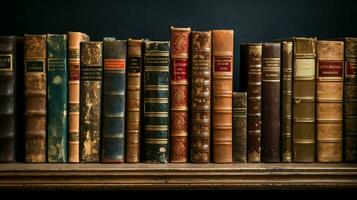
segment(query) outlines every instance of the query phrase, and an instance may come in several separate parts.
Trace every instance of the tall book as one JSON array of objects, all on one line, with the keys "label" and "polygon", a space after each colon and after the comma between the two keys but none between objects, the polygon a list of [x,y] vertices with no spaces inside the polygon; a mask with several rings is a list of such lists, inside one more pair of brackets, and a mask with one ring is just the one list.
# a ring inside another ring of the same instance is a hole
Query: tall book
[{"label": "tall book", "polygon": [[316,53],[315,48],[316,38],[299,38],[294,38],[294,47],[293,88],[293,127],[292,131],[293,137],[293,162],[315,162],[315,65]]},{"label": "tall book", "polygon": [[233,143],[233,162],[238,163],[246,163],[247,161],[247,93],[245,92],[233,92],[233,137],[232,135]]},{"label": "tall book", "polygon": [[170,51],[170,42],[166,41],[145,41],[144,70],[144,148],[144,161],[147,163],[167,163],[169,159],[169,148],[168,144],[169,134],[169,94],[170,72],[169,68],[170,64],[169,49]]},{"label": "tall book", "polygon": [[140,161],[140,142],[141,120],[141,106],[142,102],[141,98],[142,74],[142,62],[143,58],[142,53],[143,40],[139,40],[129,39],[127,43],[127,89],[126,93],[127,98],[126,115],[126,162],[132,163],[136,163]]},{"label": "tall book", "polygon": [[242,82],[243,87],[247,92],[247,162],[261,162],[261,95],[262,63],[262,43],[249,43],[247,44],[241,44],[241,66],[243,74],[246,76],[246,80]]},{"label": "tall book", "polygon": [[67,35],[61,35],[47,34],[47,70],[48,74],[47,91],[48,110],[49,110],[47,118],[48,122],[47,127],[48,132],[47,139],[47,162],[67,162],[67,90]]},{"label": "tall book", "polygon": [[103,56],[104,68],[103,77],[102,118],[102,136],[101,159],[102,162],[117,162],[121,163],[124,162],[125,152],[124,153],[125,119],[125,109],[126,73],[126,40],[118,40],[105,38],[103,42]]},{"label": "tall book", "polygon": [[316,143],[316,153],[318,162],[341,162],[343,158],[342,142],[343,136],[342,137],[343,129],[343,83],[344,61],[344,45],[343,41],[325,41],[319,40],[316,44],[317,60],[316,71]]},{"label": "tall book", "polygon": [[25,143],[25,161],[31,163],[46,162],[46,138],[47,133],[46,129],[47,123],[47,93],[46,88],[47,84],[46,61],[46,35],[30,35],[26,34],[24,37],[24,44],[25,52],[24,50],[25,72]]},{"label": "tall book", "polygon": [[267,43],[263,43],[262,46],[262,160],[265,162],[280,162],[280,100],[281,58],[281,46],[280,42],[271,42]]},{"label": "tall book", "polygon": [[22,145],[18,144],[22,133],[22,119],[23,111],[21,99],[23,99],[22,92],[23,94],[22,85],[23,83],[21,73],[23,73],[23,42],[22,38],[14,36],[0,36],[0,112],[0,162],[14,162],[18,161],[20,151],[18,151]]},{"label": "tall book", "polygon": [[89,40],[89,36],[84,33],[78,32],[68,32],[68,71],[69,69],[68,78],[68,139],[68,162],[75,163],[79,163],[79,143],[80,121],[80,68],[80,42]]},{"label": "tall book", "polygon": [[233,39],[233,30],[212,30],[212,60],[213,68],[212,66],[213,86],[212,92],[213,102],[212,108],[213,114],[213,162],[218,163],[232,163],[232,103],[233,83],[233,48],[234,44]]},{"label": "tall book", "polygon": [[190,161],[194,163],[206,163],[210,162],[210,154],[211,110],[211,31],[202,32],[194,31],[192,32],[191,41],[191,131],[191,142]]},{"label": "tall book", "polygon": [[344,42],[345,50],[344,52],[345,56],[344,86],[344,154],[344,158],[346,162],[357,162],[357,69],[357,38],[345,38]]},{"label": "tall book", "polygon": [[170,112],[171,128],[170,135],[171,133],[170,148],[170,161],[175,163],[188,161],[188,98],[188,94],[189,61],[190,39],[191,28],[177,28],[171,27],[171,75],[170,102],[171,108]]},{"label": "tall book", "polygon": [[99,162],[100,158],[100,146],[101,124],[101,105],[102,83],[102,68],[103,64],[102,59],[102,54],[103,46],[102,42],[91,42],[80,42],[80,73],[81,71],[80,80],[80,106],[81,104],[80,113],[80,158],[81,162]]},{"label": "tall book", "polygon": [[281,80],[282,78],[281,91],[281,149],[281,158],[282,162],[292,162],[292,94],[293,60],[293,41],[284,41],[280,44],[282,45],[281,62],[282,68],[281,66],[282,73]]}]

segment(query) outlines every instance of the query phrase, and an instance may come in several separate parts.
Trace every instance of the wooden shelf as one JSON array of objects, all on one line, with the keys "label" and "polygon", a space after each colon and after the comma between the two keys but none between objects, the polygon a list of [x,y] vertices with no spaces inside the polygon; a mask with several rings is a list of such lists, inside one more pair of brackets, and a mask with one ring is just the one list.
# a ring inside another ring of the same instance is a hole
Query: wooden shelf
[{"label": "wooden shelf", "polygon": [[175,188],[182,189],[208,188],[227,189],[278,188],[357,188],[357,164],[272,164],[259,163],[255,164],[248,163],[246,164],[32,164],[15,163],[11,164],[0,164],[0,189],[109,189],[171,189]]}]

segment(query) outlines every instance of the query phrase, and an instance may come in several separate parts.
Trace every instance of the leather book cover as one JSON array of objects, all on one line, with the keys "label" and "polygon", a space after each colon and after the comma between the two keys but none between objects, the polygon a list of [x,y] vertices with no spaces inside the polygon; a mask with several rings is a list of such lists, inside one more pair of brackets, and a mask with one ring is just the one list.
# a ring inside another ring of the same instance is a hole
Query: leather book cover
[{"label": "leather book cover", "polygon": [[315,88],[315,80],[316,44],[316,38],[303,38],[294,38],[294,47],[293,88],[293,127],[292,131],[293,139],[293,162],[315,162]]},{"label": "leather book cover", "polygon": [[143,58],[142,53],[143,40],[139,40],[129,39],[127,43],[127,89],[126,94],[127,98],[126,105],[127,103],[126,110],[126,162],[132,163],[136,163],[140,161],[140,143],[141,121],[141,106],[142,102],[141,98],[142,74],[142,62]]},{"label": "leather book cover", "polygon": [[247,161],[247,93],[245,92],[233,92],[233,137],[232,135],[233,143],[233,162],[238,163],[246,163]]},{"label": "leather book cover", "polygon": [[68,162],[75,163],[79,162],[79,143],[80,121],[80,68],[80,42],[89,40],[89,36],[84,33],[78,32],[69,32],[68,35],[68,88]]},{"label": "leather book cover", "polygon": [[357,38],[344,38],[344,45],[345,49],[344,53],[345,59],[344,82],[344,160],[347,162],[357,162],[357,69]]},{"label": "leather book cover", "polygon": [[292,162],[292,103],[292,93],[293,59],[293,42],[289,41],[282,41],[281,45],[282,45],[281,61],[282,69],[282,73],[281,80],[282,78],[281,91],[281,158],[282,162],[287,163]]},{"label": "leather book cover", "polygon": [[46,35],[31,35],[25,34],[24,39],[25,83],[25,161],[31,163],[46,162],[46,140],[47,132],[46,128],[47,124],[47,91],[46,54]]},{"label": "leather book cover", "polygon": [[261,95],[262,63],[262,43],[249,43],[247,44],[241,44],[241,68],[246,79],[245,84],[243,81],[243,87],[247,92],[247,162],[261,162]]},{"label": "leather book cover", "polygon": [[102,83],[102,65],[103,67],[102,54],[103,46],[102,42],[91,42],[80,42],[80,90],[80,106],[81,104],[80,113],[80,162],[99,162],[100,158],[100,147],[101,125],[101,105]]},{"label": "leather book cover", "polygon": [[47,34],[47,70],[48,74],[47,91],[48,112],[47,121],[48,121],[47,128],[48,132],[47,139],[47,162],[67,162],[67,129],[68,131],[67,122],[67,83],[67,35],[63,35]]},{"label": "leather book cover", "polygon": [[193,31],[191,37],[191,102],[191,124],[190,137],[191,141],[190,146],[190,161],[194,163],[206,163],[210,162],[211,122],[211,47],[211,32],[209,31],[203,32]]},{"label": "leather book cover", "polygon": [[262,46],[262,162],[280,162],[280,100],[281,58],[281,46],[280,42],[271,42],[267,43],[263,43]]},{"label": "leather book cover", "polygon": [[119,163],[123,163],[125,156],[124,148],[125,130],[125,110],[126,74],[126,57],[127,53],[126,40],[105,39],[103,41],[103,60],[104,64],[103,77],[102,114],[102,135],[101,158],[101,162]]},{"label": "leather book cover", "polygon": [[212,69],[213,83],[212,92],[213,102],[212,106],[213,116],[213,155],[213,162],[218,163],[232,163],[232,104],[233,82],[233,51],[234,41],[233,43],[234,34],[233,30],[212,30],[212,62],[213,66]]},{"label": "leather book cover", "polygon": [[169,160],[169,147],[168,143],[169,137],[169,94],[170,72],[169,68],[170,64],[169,49],[170,51],[170,42],[166,41],[145,41],[144,70],[144,162],[149,163],[167,163]]},{"label": "leather book cover", "polygon": [[188,161],[188,105],[189,101],[188,96],[188,86],[189,70],[190,40],[191,28],[177,28],[171,27],[171,73],[170,104],[171,108],[170,109],[171,130],[170,132],[171,136],[170,141],[170,161],[175,163]]},{"label": "leather book cover", "polygon": [[23,41],[21,37],[11,36],[0,36],[0,112],[0,162],[14,162],[18,161],[21,147],[22,146],[19,141],[22,136],[22,125],[23,107],[21,106],[23,97],[21,94],[23,93],[22,86],[23,83],[21,73],[23,73]]},{"label": "leather book cover", "polygon": [[317,142],[316,146],[317,162],[341,162],[343,158],[342,142],[343,136],[342,137],[343,129],[343,83],[344,61],[344,43],[341,41],[325,41],[319,40],[316,44],[317,59],[316,72],[316,142]]}]

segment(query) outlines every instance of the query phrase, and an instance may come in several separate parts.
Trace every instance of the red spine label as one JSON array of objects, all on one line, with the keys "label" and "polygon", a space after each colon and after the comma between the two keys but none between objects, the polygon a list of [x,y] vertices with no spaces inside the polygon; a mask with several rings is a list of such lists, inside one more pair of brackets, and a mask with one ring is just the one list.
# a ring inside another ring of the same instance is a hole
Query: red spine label
[{"label": "red spine label", "polygon": [[342,77],[343,72],[342,71],[342,67],[343,63],[339,61],[319,61],[318,76],[321,77]]},{"label": "red spine label", "polygon": [[232,61],[231,57],[222,58],[218,57],[217,59],[217,56],[214,60],[214,71],[217,72],[231,72],[232,70]]},{"label": "red spine label", "polygon": [[104,69],[107,70],[124,70],[125,68],[125,59],[105,59],[104,62]]},{"label": "red spine label", "polygon": [[356,71],[357,67],[357,61],[347,61],[346,66],[346,75],[357,75],[357,69]]},{"label": "red spine label", "polygon": [[174,59],[172,62],[173,69],[172,74],[172,80],[175,81],[183,81],[181,80],[187,81],[187,76],[188,64],[188,60],[186,59]]}]

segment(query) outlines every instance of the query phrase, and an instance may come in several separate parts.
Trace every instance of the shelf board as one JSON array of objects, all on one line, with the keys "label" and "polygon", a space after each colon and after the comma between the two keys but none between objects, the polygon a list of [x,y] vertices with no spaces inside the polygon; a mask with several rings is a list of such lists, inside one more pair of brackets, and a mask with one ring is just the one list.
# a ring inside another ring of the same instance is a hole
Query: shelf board
[{"label": "shelf board", "polygon": [[269,164],[265,163],[223,164],[128,164],[105,164],[101,163],[95,164],[36,164],[11,163],[7,164],[0,164],[0,189],[116,189],[189,189],[208,188],[225,189],[292,188],[357,188],[357,164],[328,164],[314,163],[310,164],[288,163]]}]

